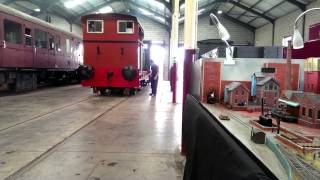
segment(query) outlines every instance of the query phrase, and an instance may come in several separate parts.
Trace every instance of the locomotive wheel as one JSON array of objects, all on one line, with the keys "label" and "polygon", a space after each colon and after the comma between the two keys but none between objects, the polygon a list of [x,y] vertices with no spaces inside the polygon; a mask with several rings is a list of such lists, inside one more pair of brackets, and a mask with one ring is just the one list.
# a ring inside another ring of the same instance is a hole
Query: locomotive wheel
[{"label": "locomotive wheel", "polygon": [[124,88],[123,91],[123,95],[125,96],[129,96],[130,94],[130,88]]},{"label": "locomotive wheel", "polygon": [[100,90],[99,88],[100,95],[105,96],[110,95],[111,94],[111,90],[105,88],[101,88]]},{"label": "locomotive wheel", "polygon": [[135,95],[136,93],[136,89],[135,88],[131,88],[130,91],[130,95]]}]

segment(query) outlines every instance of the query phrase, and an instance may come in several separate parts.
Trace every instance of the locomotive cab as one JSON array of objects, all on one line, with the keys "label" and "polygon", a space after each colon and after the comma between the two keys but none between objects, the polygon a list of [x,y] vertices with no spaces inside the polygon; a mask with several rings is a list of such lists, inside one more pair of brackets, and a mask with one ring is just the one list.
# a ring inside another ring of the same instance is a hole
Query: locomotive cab
[{"label": "locomotive cab", "polygon": [[82,86],[89,86],[99,91],[103,93],[108,89],[112,90],[115,89],[125,89],[134,90],[139,87],[139,73],[140,75],[143,47],[142,39],[144,35],[143,30],[136,17],[128,15],[113,13],[109,13],[105,14],[93,14],[82,17],[83,28],[84,60],[84,65],[81,69],[80,74],[82,78]]}]

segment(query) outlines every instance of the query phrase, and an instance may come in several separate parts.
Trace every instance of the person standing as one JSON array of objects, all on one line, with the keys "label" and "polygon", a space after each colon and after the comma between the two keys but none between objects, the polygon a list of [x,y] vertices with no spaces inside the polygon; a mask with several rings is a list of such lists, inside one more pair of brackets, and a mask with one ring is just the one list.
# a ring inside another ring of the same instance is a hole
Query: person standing
[{"label": "person standing", "polygon": [[151,91],[150,96],[156,96],[157,92],[158,81],[159,77],[158,78],[159,73],[159,69],[158,65],[155,64],[153,60],[149,61],[151,62],[151,73],[150,77],[151,85],[152,93]]}]

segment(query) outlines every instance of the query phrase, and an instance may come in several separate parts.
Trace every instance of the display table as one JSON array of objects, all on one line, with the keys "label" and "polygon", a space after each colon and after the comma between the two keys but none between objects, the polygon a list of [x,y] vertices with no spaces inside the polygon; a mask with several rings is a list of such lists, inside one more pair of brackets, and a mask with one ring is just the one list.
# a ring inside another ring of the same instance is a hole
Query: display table
[{"label": "display table", "polygon": [[185,108],[183,112],[182,135],[182,139],[186,154],[186,161],[184,173],[184,180],[192,180],[199,179],[203,180],[222,179],[234,179],[257,180],[268,180],[279,179],[284,180],[289,179],[286,174],[285,170],[282,166],[274,153],[264,144],[255,144],[250,140],[251,130],[250,125],[246,122],[247,118],[243,121],[239,121],[239,117],[235,116],[230,113],[230,120],[219,120],[218,118],[221,113],[228,115],[225,108],[220,108],[210,105],[200,103],[195,97],[188,95],[186,99]]},{"label": "display table", "polygon": [[227,115],[233,112],[227,112],[233,110],[223,110],[223,111],[218,107],[214,105],[203,103],[201,103],[202,106],[216,118],[219,124],[220,124],[231,134],[238,140],[266,166],[277,178],[283,180],[288,179],[287,175],[284,168],[282,166],[274,153],[264,144],[255,144],[250,138],[251,130],[251,126],[244,121],[239,121],[239,119],[232,116],[230,116],[230,120],[219,120],[219,114],[223,114]]}]

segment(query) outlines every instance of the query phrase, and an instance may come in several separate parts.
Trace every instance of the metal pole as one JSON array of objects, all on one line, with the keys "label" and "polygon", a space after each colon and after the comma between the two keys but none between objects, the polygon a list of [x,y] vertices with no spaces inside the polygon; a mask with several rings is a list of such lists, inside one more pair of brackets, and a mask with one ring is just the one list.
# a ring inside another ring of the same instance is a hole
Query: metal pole
[{"label": "metal pole", "polygon": [[[190,86],[189,88],[190,82],[190,67],[194,59],[194,55],[196,51],[197,31],[198,5],[198,1],[194,0],[189,0],[185,1],[185,15],[184,34],[184,38],[185,56],[184,60],[183,81],[183,97],[182,112],[184,112],[185,108],[185,104],[186,96],[189,92]],[[186,154],[187,152],[185,141],[183,135],[182,137],[181,152],[182,154]]]}]

